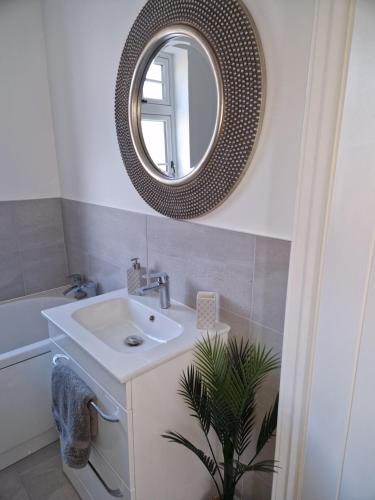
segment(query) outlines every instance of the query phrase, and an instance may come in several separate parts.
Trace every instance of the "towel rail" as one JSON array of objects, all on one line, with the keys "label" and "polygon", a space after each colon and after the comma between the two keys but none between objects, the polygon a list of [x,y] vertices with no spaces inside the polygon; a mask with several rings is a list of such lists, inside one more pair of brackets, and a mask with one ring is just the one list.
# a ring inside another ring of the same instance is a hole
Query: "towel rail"
[{"label": "towel rail", "polygon": [[[91,407],[95,409],[95,410],[100,416],[100,417],[106,421],[111,422],[118,422],[121,420],[116,416],[115,416],[105,413],[94,401],[90,401],[89,403]],[[67,355],[58,353],[54,355],[52,359],[52,363],[56,366],[58,363],[60,359],[70,360],[68,359],[70,359]]]}]

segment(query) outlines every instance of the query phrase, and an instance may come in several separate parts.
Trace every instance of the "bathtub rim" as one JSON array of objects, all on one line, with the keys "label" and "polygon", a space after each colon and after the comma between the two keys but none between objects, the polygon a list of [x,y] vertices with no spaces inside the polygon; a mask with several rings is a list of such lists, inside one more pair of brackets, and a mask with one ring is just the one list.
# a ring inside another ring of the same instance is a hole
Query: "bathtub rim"
[{"label": "bathtub rim", "polygon": [[47,339],[35,342],[31,344],[26,344],[25,346],[9,351],[0,355],[0,371],[16,364],[24,362],[28,360],[47,353],[51,351],[51,343],[49,337]]},{"label": "bathtub rim", "polygon": [[[51,340],[47,337],[44,339],[30,343],[18,348],[7,351],[0,354],[0,371],[14,365],[47,353],[51,351]],[[47,298],[64,298],[68,301],[69,299],[65,297],[63,293],[67,286],[62,286],[55,288],[10,299],[4,301],[0,301],[0,310],[3,305],[11,304],[12,303],[25,301],[30,299]]]},{"label": "bathtub rim", "polygon": [[59,297],[64,298],[64,292],[67,288],[68,285],[64,285],[62,286],[42,291],[29,294],[23,295],[9,299],[3,300],[0,301],[0,306],[10,303],[30,299],[28,298],[49,297],[53,297],[57,298]]}]

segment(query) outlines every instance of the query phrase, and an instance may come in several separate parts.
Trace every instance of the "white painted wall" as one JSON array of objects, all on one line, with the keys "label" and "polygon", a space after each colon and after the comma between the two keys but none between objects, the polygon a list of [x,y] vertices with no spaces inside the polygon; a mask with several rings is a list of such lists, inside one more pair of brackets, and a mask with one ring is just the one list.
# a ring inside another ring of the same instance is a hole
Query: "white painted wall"
[{"label": "white painted wall", "polygon": [[60,196],[60,192],[50,104],[41,8],[40,0],[0,0],[0,201],[6,200],[29,199]]},{"label": "white painted wall", "polygon": [[[127,34],[145,0],[42,0],[44,8],[48,61],[62,191],[63,197],[146,213],[154,213],[140,197],[133,187],[122,166],[115,133],[113,104],[117,66]],[[267,107],[262,136],[251,167],[235,192],[221,207],[197,221],[204,224],[289,239],[291,238],[301,136],[315,0],[245,0],[255,19],[263,42],[268,72]]]}]

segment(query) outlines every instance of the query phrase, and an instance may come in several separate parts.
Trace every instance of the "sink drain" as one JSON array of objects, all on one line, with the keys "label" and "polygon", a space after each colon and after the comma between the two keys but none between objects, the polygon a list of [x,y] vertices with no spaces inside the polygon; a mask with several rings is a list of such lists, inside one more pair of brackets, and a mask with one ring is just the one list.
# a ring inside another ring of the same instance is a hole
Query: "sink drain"
[{"label": "sink drain", "polygon": [[142,337],[137,335],[134,335],[126,337],[125,341],[124,341],[126,345],[133,347],[135,347],[141,345],[144,341]]}]

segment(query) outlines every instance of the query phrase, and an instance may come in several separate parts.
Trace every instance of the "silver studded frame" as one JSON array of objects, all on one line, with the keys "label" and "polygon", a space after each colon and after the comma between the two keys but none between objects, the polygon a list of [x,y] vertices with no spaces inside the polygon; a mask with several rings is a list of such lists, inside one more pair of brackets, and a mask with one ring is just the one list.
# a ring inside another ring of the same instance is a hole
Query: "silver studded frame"
[{"label": "silver studded frame", "polygon": [[[122,158],[131,181],[144,200],[153,208],[164,215],[177,219],[187,219],[200,216],[212,210],[224,201],[234,189],[249,165],[254,152],[260,131],[264,108],[265,90],[265,73],[262,49],[255,25],[249,13],[239,0],[149,0],[139,14],[128,36],[120,61],[117,78],[115,102],[115,111],[117,135]],[[139,58],[148,43],[159,31],[177,24],[192,27],[204,37],[215,55],[221,76],[223,91],[223,118],[216,144],[206,163],[196,176],[185,184],[173,185],[164,184],[149,174],[139,160],[132,140],[129,117],[129,98],[132,79]]]}]

